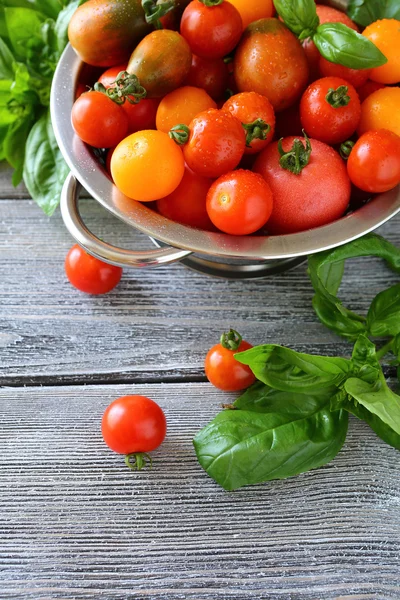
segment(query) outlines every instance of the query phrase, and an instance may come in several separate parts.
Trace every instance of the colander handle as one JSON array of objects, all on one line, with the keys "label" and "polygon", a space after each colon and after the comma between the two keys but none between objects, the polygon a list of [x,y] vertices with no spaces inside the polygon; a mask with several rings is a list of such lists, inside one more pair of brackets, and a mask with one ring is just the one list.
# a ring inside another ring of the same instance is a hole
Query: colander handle
[{"label": "colander handle", "polygon": [[81,186],[71,172],[67,177],[62,190],[60,204],[61,212],[64,223],[66,227],[72,236],[88,253],[105,262],[123,267],[140,268],[156,267],[172,263],[180,260],[192,254],[193,252],[179,249],[169,246],[163,248],[146,251],[133,251],[116,247],[101,240],[88,230],[81,218],[78,207],[78,199]]}]

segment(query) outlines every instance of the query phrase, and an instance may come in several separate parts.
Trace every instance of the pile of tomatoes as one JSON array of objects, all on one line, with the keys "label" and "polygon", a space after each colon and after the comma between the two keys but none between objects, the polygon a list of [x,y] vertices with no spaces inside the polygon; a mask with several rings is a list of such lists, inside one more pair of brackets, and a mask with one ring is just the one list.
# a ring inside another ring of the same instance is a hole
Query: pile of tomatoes
[{"label": "pile of tomatoes", "polygon": [[[355,70],[323,59],[311,40],[300,41],[276,15],[272,0],[201,0],[127,1],[123,25],[115,18],[115,0],[90,0],[76,10],[69,27],[69,40],[84,62],[102,70],[90,92],[81,81],[72,112],[72,124],[77,135],[90,146],[107,150],[106,167],[117,188],[131,199],[147,203],[168,219],[201,229],[239,235],[261,232],[273,235],[294,233],[334,222],[348,210],[351,197],[364,200],[400,184],[400,75],[400,22],[389,18],[373,23],[362,33],[385,54],[388,63],[373,69]],[[325,6],[316,6],[320,23],[340,22],[357,31],[357,26],[343,13]]]}]

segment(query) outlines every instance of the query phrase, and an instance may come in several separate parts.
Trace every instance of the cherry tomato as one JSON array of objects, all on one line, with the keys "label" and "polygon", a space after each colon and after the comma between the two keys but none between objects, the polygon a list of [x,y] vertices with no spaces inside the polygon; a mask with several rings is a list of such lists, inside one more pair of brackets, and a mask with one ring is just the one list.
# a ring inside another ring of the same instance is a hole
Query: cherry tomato
[{"label": "cherry tomato", "polygon": [[111,67],[107,69],[102,73],[98,79],[98,82],[102,84],[106,88],[108,88],[114,84],[120,72],[125,72],[127,67],[127,62],[119,65]]},{"label": "cherry tomato", "polygon": [[211,185],[212,180],[196,174],[186,166],[184,175],[181,182],[175,190],[168,196],[157,201],[157,208],[159,213],[173,221],[193,227],[214,232],[215,228],[208,215],[206,208],[206,199],[207,193]]},{"label": "cherry tomato", "polygon": [[215,109],[209,109],[196,116],[190,124],[189,129],[190,133],[188,141],[183,147],[183,152],[186,163],[197,174],[214,179],[237,167],[244,153],[246,134],[239,120],[234,117],[231,113]]},{"label": "cherry tomato", "polygon": [[234,235],[244,235],[253,233],[265,225],[271,215],[273,204],[273,198],[271,189],[262,176],[247,170],[236,170],[223,175],[212,184],[207,194],[206,206],[209,217],[215,226],[223,232]]},{"label": "cherry tomato", "polygon": [[374,92],[365,99],[361,106],[361,116],[357,131],[359,135],[363,134],[369,130],[386,129],[390,130],[400,136],[400,87],[385,87]]},{"label": "cherry tomato", "polygon": [[330,76],[342,78],[352,85],[357,89],[366,83],[369,77],[370,71],[369,69],[351,69],[341,65],[333,63],[320,56],[319,63],[319,71],[322,77],[330,77]]},{"label": "cherry tomato", "polygon": [[334,77],[326,77],[313,82],[303,94],[300,104],[300,117],[303,126],[309,136],[329,144],[341,143],[350,137],[355,131],[359,123],[361,112],[360,102],[355,88],[342,79]]},{"label": "cherry tomato", "polygon": [[256,378],[248,366],[242,364],[235,359],[235,353],[241,352],[252,348],[252,345],[246,341],[235,331],[231,329],[229,333],[222,334],[220,343],[213,346],[208,352],[205,359],[205,374],[212,385],[224,391],[238,391],[246,388],[253,384]]},{"label": "cherry tomato", "polygon": [[219,100],[223,95],[228,86],[229,73],[226,65],[222,58],[206,59],[193,55],[192,60],[191,68],[185,82],[186,85],[188,85],[204,89],[214,100]]},{"label": "cherry tomato", "polygon": [[387,63],[371,70],[370,79],[381,83],[392,84],[400,82],[400,28],[398,19],[382,19],[371,24],[363,31],[363,35],[375,44],[387,58]]},{"label": "cherry tomato", "polygon": [[118,189],[128,197],[141,201],[150,201],[159,199],[171,193],[179,184],[183,176],[185,165],[181,149],[163,132],[155,130],[144,130],[133,134],[125,138],[115,149],[111,158],[111,169],[112,177]]},{"label": "cherry tomato", "polygon": [[99,148],[108,148],[116,145],[127,135],[128,129],[128,119],[121,106],[112,101],[107,95],[96,91],[91,91],[81,95],[74,103],[71,117],[73,127],[76,133],[83,141],[92,146]]},{"label": "cherry tomato", "polygon": [[226,0],[219,4],[207,6],[200,0],[192,0],[185,10],[182,16],[180,30],[181,34],[187,41],[193,53],[204,58],[213,58],[222,57],[230,53],[238,43],[242,33],[243,27],[242,20],[239,12],[231,3]]},{"label": "cherry tomato", "polygon": [[190,86],[185,86],[175,90],[164,97],[161,101],[158,108],[156,118],[156,123],[157,129],[168,133],[172,127],[178,124],[184,124],[188,126],[194,117],[200,113],[210,108],[216,108],[216,103],[205,91],[199,88]]},{"label": "cherry tomato", "polygon": [[122,274],[122,269],[123,268],[105,263],[90,255],[76,243],[69,251],[65,260],[65,271],[68,279],[73,286],[79,290],[86,293],[96,295],[104,294],[112,290],[120,281]]},{"label": "cherry tomato", "polygon": [[354,185],[362,190],[373,193],[379,193],[387,191],[393,188],[400,183],[400,137],[388,130],[381,129],[366,132],[358,139],[351,152],[347,162],[347,168],[349,176]]},{"label": "cherry tomato", "polygon": [[240,92],[253,91],[267,97],[276,111],[283,110],[295,103],[307,85],[309,72],[304,50],[295,35],[282,23],[277,19],[272,18],[268,19],[261,19],[249,25],[243,34],[242,38],[236,49],[233,65],[235,81]]},{"label": "cherry tomato", "polygon": [[222,110],[228,111],[235,117],[240,120],[246,131],[246,144],[245,153],[250,154],[257,153],[267,146],[273,138],[275,127],[275,114],[272,105],[266,97],[254,92],[245,92],[231,96],[224,104]]},{"label": "cherry tomato", "polygon": [[272,0],[229,0],[232,5],[236,7],[240,14],[242,19],[244,29],[252,22],[264,18],[268,18],[273,16],[275,12],[273,2]]},{"label": "cherry tomato", "polygon": [[379,89],[386,87],[385,84],[382,84],[378,82],[375,82],[371,80],[366,80],[368,81],[358,88],[357,87],[357,92],[359,96],[360,102],[362,103],[366,98]]},{"label": "cherry tomato", "polygon": [[[279,142],[274,142],[258,155],[253,169],[262,175],[270,186],[273,194],[273,210],[267,225],[268,231],[274,234],[288,234],[309,229],[330,223],[343,215],[349,203],[351,185],[344,162],[333,148],[317,140],[307,140],[288,137]],[[293,168],[296,163],[299,169]],[[301,160],[295,160],[301,156]]]},{"label": "cherry tomato", "polygon": [[106,409],[102,419],[101,430],[106,445],[116,453],[127,454],[146,452],[154,450],[161,445],[165,438],[167,428],[165,414],[159,405],[148,397],[137,395],[128,395],[115,399]]}]

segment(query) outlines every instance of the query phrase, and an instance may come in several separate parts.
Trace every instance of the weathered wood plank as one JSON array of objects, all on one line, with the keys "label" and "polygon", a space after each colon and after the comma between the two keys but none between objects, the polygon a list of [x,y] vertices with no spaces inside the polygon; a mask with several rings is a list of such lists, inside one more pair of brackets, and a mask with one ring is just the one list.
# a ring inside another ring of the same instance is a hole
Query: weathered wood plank
[{"label": "weathered wood plank", "polygon": [[[110,600],[133,598],[216,600],[284,599],[323,600],[399,599],[400,595],[400,478],[397,452],[380,441],[366,425],[352,418],[346,446],[332,463],[315,471],[284,481],[277,481],[229,493],[222,490],[202,470],[196,460],[191,441],[194,434],[220,410],[220,403],[231,397],[204,384],[164,384],[158,385],[39,388],[0,391],[0,599],[5,600],[105,599]],[[142,393],[155,399],[165,410],[168,423],[167,441],[153,454],[154,470],[134,474],[125,467],[122,457],[114,454],[103,445],[99,429],[102,412],[113,398],[128,393]]]},{"label": "weathered wood plank", "polygon": [[[319,323],[311,308],[312,290],[304,266],[263,280],[233,281],[208,277],[177,265],[146,271],[127,270],[119,286],[107,296],[93,297],[78,292],[69,285],[64,274],[63,261],[72,241],[57,212],[50,220],[31,201],[25,200],[20,202],[4,201],[0,203],[0,282],[0,385],[116,381],[146,381],[175,380],[186,377],[196,380],[203,376],[203,361],[206,351],[217,339],[221,331],[232,326],[240,330],[254,344],[271,342],[289,345],[297,349],[314,353],[347,355],[351,352],[349,344],[335,336]],[[364,258],[350,263],[343,283],[342,300],[352,309],[364,311],[375,294],[389,285],[398,282],[398,277],[377,260]],[[84,201],[86,222],[101,237],[123,246],[141,249],[153,247],[148,239],[112,217],[93,201]],[[400,244],[399,217],[395,218],[380,230],[391,241]]]}]

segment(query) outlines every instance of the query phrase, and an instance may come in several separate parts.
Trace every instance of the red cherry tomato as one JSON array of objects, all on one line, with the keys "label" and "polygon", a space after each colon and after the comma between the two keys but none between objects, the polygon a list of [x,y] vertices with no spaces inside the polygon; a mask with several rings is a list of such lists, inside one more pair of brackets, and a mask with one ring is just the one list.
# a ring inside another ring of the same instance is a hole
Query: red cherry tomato
[{"label": "red cherry tomato", "polygon": [[156,449],[164,441],[166,434],[166,419],[164,413],[159,405],[148,397],[137,395],[128,395],[116,399],[108,406],[103,415],[101,427],[103,437],[107,446],[115,452],[125,454],[148,452]]},{"label": "red cherry tomato", "polygon": [[[298,232],[327,224],[341,217],[347,208],[350,197],[350,182],[344,162],[333,148],[317,140],[310,139],[308,149],[305,139],[290,137],[282,140],[282,151],[285,155],[281,155],[279,142],[272,143],[258,156],[254,165],[254,170],[262,175],[270,186],[273,194],[273,210],[267,225],[267,230],[274,234],[284,234]],[[305,163],[298,175],[287,169],[293,166],[301,153],[301,162]],[[298,145],[303,146],[303,151]],[[283,168],[282,163],[287,167]]]},{"label": "red cherry tomato", "polygon": [[325,77],[314,82],[305,90],[300,103],[300,114],[302,125],[309,136],[329,144],[335,144],[343,142],[355,132],[361,116],[361,105],[356,91],[353,86],[342,79],[334,77]]},{"label": "red cherry tomato", "polygon": [[107,69],[101,74],[98,80],[99,83],[103,84],[106,89],[114,84],[120,72],[126,72],[127,63],[125,63],[120,65],[114,66]]},{"label": "red cherry tomato", "polygon": [[193,53],[204,58],[213,58],[222,57],[230,53],[235,47],[239,41],[242,34],[243,28],[242,20],[239,11],[231,4],[226,0],[217,5],[211,6],[206,6],[201,0],[193,0],[185,9],[182,16],[180,28],[181,35],[186,39]]},{"label": "red cherry tomato", "polygon": [[73,127],[76,133],[83,141],[92,146],[99,148],[108,148],[116,145],[128,134],[128,119],[122,107],[113,101],[105,94],[95,91],[90,91],[79,96],[73,105],[71,118]]},{"label": "red cherry tomato", "polygon": [[206,204],[208,213],[211,220],[217,228],[226,233],[234,235],[243,235],[253,233],[262,227],[268,220],[272,211],[273,199],[270,187],[260,175],[246,170],[237,170],[224,174],[212,184],[208,192]]},{"label": "red cherry tomato", "polygon": [[182,181],[174,191],[168,196],[157,201],[157,208],[159,213],[173,221],[193,227],[214,232],[215,228],[208,215],[206,208],[206,199],[207,193],[211,185],[212,180],[196,174],[186,166]]},{"label": "red cherry tomato", "polygon": [[400,137],[389,130],[381,129],[366,132],[358,139],[351,152],[347,164],[347,168],[349,176],[354,185],[367,192],[375,193],[379,193],[387,191],[397,186],[400,182]]},{"label": "red cherry tomato", "polygon": [[231,332],[221,335],[221,342],[213,346],[208,352],[205,359],[205,374],[212,385],[224,391],[238,391],[249,387],[256,379],[249,367],[238,362],[235,358],[235,353],[241,352],[252,348],[252,345],[242,339],[240,335],[234,330],[229,330]]},{"label": "red cherry tomato", "polygon": [[65,271],[68,279],[73,286],[79,290],[86,293],[95,295],[104,294],[112,290],[120,281],[122,274],[122,269],[123,268],[105,263],[87,253],[76,243],[68,252],[65,262]]},{"label": "red cherry tomato", "polygon": [[229,75],[227,66],[224,62],[222,58],[206,59],[193,55],[191,68],[188,76],[184,84],[204,89],[214,100],[218,101],[223,95],[228,86]]},{"label": "red cherry tomato", "polygon": [[357,89],[367,82],[371,69],[353,69],[331,62],[320,56],[319,63],[319,71],[322,77],[338,77],[345,80]]},{"label": "red cherry tomato", "polygon": [[[228,111],[242,123],[246,130],[246,143],[245,154],[253,154],[258,152],[265,148],[273,139],[275,127],[275,114],[272,105],[268,99],[264,96],[255,92],[244,92],[230,97],[223,105],[222,110]],[[249,127],[252,123],[254,127]]]},{"label": "red cherry tomato", "polygon": [[182,147],[185,160],[188,166],[197,174],[214,179],[237,167],[244,153],[246,135],[240,121],[228,112],[216,109],[209,109],[196,116],[189,125],[190,134],[187,143]]}]

